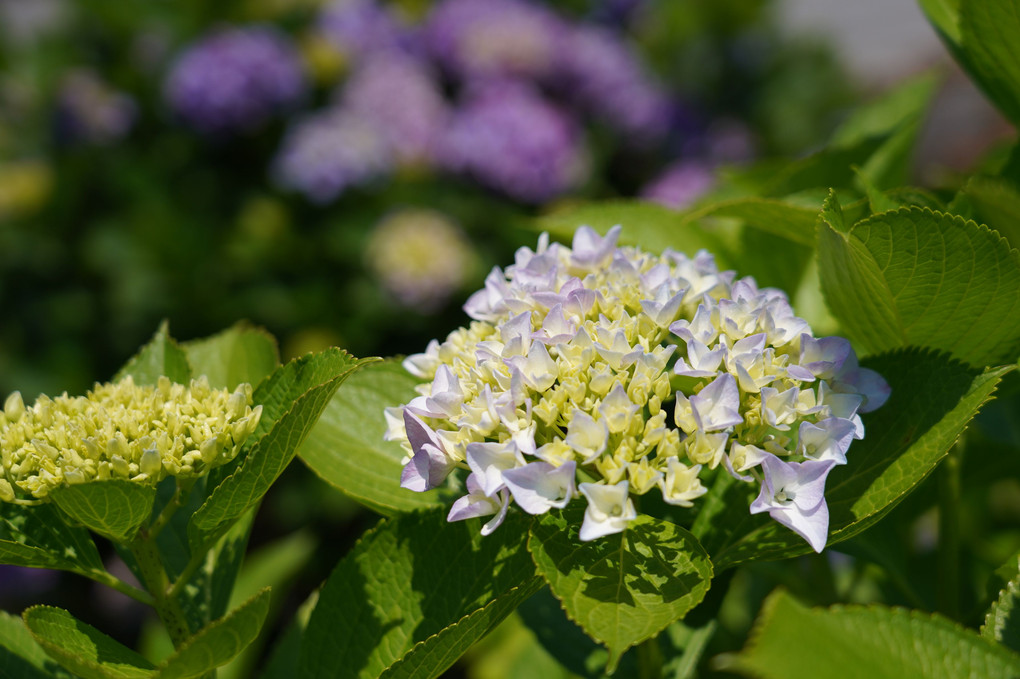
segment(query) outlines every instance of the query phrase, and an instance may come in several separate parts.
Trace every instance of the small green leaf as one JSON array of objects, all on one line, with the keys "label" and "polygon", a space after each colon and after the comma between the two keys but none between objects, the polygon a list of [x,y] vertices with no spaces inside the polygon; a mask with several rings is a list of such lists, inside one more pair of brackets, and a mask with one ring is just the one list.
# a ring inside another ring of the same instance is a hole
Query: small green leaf
[{"label": "small green leaf", "polygon": [[592,638],[608,647],[610,654],[607,670],[612,673],[626,648],[653,637],[700,602],[708,590],[713,570],[707,554],[693,535],[678,526],[643,515],[632,521],[624,532],[584,543],[578,537],[581,520],[580,507],[546,514],[533,524],[528,546],[539,570],[571,619],[578,623]]},{"label": "small green leaf", "polygon": [[[825,493],[830,515],[829,546],[853,536],[879,520],[936,467],[983,404],[989,400],[1002,377],[1016,366],[979,371],[939,353],[910,349],[873,357],[863,364],[881,373],[893,389],[889,400],[882,408],[864,416],[865,438],[850,446],[847,465],[835,468],[829,477]],[[735,483],[722,473],[720,490],[708,493],[692,530],[711,553],[717,572],[751,560],[783,558],[809,552],[809,548],[800,537],[763,515],[750,516],[747,508],[756,491],[751,484]]]},{"label": "small green leaf", "polygon": [[772,198],[749,197],[728,200],[716,203],[710,203],[684,214],[683,222],[698,220],[707,217],[733,218],[738,219],[751,226],[803,245],[815,246],[815,226],[821,206],[821,201],[816,205],[805,205]]},{"label": "small green leaf", "polygon": [[275,339],[263,330],[250,327],[242,323],[211,337],[185,343],[183,347],[195,375],[206,375],[212,388],[224,388],[233,390],[240,383],[256,385],[279,365],[279,353]]},{"label": "small green leaf", "polygon": [[55,660],[66,669],[83,679],[139,679],[151,677],[155,668],[149,661],[123,645],[87,624],[76,619],[65,610],[47,606],[33,606],[23,613],[24,621],[35,641]]},{"label": "small green leaf", "polygon": [[1020,4],[1015,0],[960,0],[959,8],[960,48],[965,67],[1001,112],[1014,124],[1020,124],[1020,53],[1017,49],[1017,37],[1020,33]]},{"label": "small green leaf", "polygon": [[905,208],[876,215],[852,226],[845,235],[823,223],[819,236],[819,257],[822,285],[830,308],[852,337],[872,353],[909,345],[925,346],[943,350],[977,366],[1014,362],[1020,354],[1020,254],[995,232],[955,216],[920,208]]},{"label": "small green leaf", "polygon": [[791,677],[839,677],[843,679],[901,679],[905,677],[920,679],[1007,679],[1020,675],[1020,657],[941,616],[886,607],[838,606],[829,609],[807,608],[781,590],[767,598],[746,646],[738,655],[728,657],[722,668],[760,679],[787,679]]},{"label": "small green leaf", "polygon": [[94,532],[116,542],[129,542],[142,524],[150,517],[156,494],[156,488],[125,480],[108,480],[63,486],[52,491],[50,495],[53,501],[72,522],[78,522]]},{"label": "small green leaf", "polygon": [[333,349],[303,357],[281,367],[262,383],[256,393],[255,401],[264,405],[263,418],[270,418],[272,428],[256,442],[240,466],[211,492],[207,500],[192,517],[188,530],[192,553],[198,553],[224,533],[239,517],[257,504],[290,462],[340,384],[366,361],[358,361],[342,350]]},{"label": "small green leaf", "polygon": [[142,347],[137,354],[128,361],[115,376],[114,381],[118,381],[131,374],[136,384],[143,385],[155,385],[160,376],[166,376],[173,382],[187,384],[193,375],[186,354],[169,335],[168,323],[164,321],[148,344]]},{"label": "small green leaf", "polygon": [[385,361],[369,365],[350,377],[336,393],[306,440],[299,453],[303,462],[325,481],[359,502],[384,515],[388,515],[442,504],[437,491],[417,493],[400,487],[401,461],[406,454],[397,442],[383,440],[386,424],[383,413],[384,408],[407,403],[418,394],[413,390],[419,381],[406,372],[397,361]]},{"label": "small green leaf", "polygon": [[58,510],[49,503],[34,507],[22,507],[7,503],[0,503],[0,563],[21,566],[50,568],[84,573],[95,570],[104,570],[102,561],[91,536],[84,528],[68,525]]},{"label": "small green leaf", "polygon": [[257,637],[268,613],[270,601],[269,588],[265,588],[246,602],[223,617],[211,623],[188,640],[169,658],[160,665],[153,679],[192,679],[203,676],[208,672],[230,661]]},{"label": "small green leaf", "polygon": [[71,675],[53,662],[42,648],[36,642],[20,617],[0,611],[0,677],[7,679],[74,679]]},{"label": "small green leaf", "polygon": [[987,612],[981,633],[984,637],[1003,644],[1014,651],[1020,651],[1020,616],[1017,609],[1020,604],[1020,574],[1012,578],[1000,592],[998,597]]},{"label": "small green leaf", "polygon": [[[419,667],[430,677],[454,660],[472,642],[520,603],[521,597],[536,591],[541,584],[524,544],[528,518],[511,514],[494,534],[482,538],[478,521],[447,523],[445,508],[388,518],[363,536],[351,552],[339,563],[325,583],[304,634],[298,673],[304,679],[376,678],[399,661],[409,671]],[[416,649],[417,645],[435,635],[439,637]]]}]

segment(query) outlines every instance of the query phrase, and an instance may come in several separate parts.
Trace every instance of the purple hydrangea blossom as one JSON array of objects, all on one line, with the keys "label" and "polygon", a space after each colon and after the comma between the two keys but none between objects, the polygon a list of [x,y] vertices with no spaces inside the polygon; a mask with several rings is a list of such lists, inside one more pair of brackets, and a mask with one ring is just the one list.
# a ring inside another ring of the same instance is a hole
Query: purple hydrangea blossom
[{"label": "purple hydrangea blossom", "polygon": [[614,31],[599,26],[582,25],[573,29],[562,42],[559,61],[567,89],[579,105],[624,132],[634,136],[636,140],[645,142],[661,138],[669,131],[673,108],[668,96],[646,71],[636,52]]},{"label": "purple hydrangea blossom", "polygon": [[664,171],[641,190],[641,197],[674,209],[681,209],[687,207],[711,189],[715,180],[710,168],[698,161],[680,161],[667,167]]},{"label": "purple hydrangea blossom", "polygon": [[301,192],[314,202],[324,204],[334,200],[349,187],[366,184],[390,172],[393,168],[394,160],[390,143],[372,121],[345,109],[328,109],[293,123],[286,135],[273,165],[272,172],[275,181],[280,187]]},{"label": "purple hydrangea blossom", "polygon": [[405,162],[418,162],[427,160],[431,157],[443,129],[448,114],[447,107],[435,75],[424,62],[400,52],[377,53],[366,59],[355,71],[341,92],[342,105],[359,116],[372,121],[387,138],[398,158]]},{"label": "purple hydrangea blossom", "polygon": [[403,24],[391,9],[373,0],[334,0],[323,8],[318,18],[318,31],[346,56],[354,60],[374,53],[413,48],[415,40],[413,32]]},{"label": "purple hydrangea blossom", "polygon": [[209,35],[183,52],[175,61],[165,84],[165,95],[172,109],[191,126],[205,133],[227,133],[257,128],[274,114],[291,106],[300,100],[305,90],[305,78],[297,50],[285,35],[274,29],[261,26],[222,29]]},{"label": "purple hydrangea blossom", "polygon": [[73,71],[64,79],[59,93],[57,105],[57,119],[59,131],[70,140],[83,143],[101,145],[109,144],[120,140],[129,132],[137,117],[137,105],[133,98],[110,87],[92,71]]},{"label": "purple hydrangea blossom", "polygon": [[523,0],[443,0],[430,14],[425,29],[425,43],[431,54],[454,75],[464,78],[513,76],[525,78],[541,78],[552,73],[557,59],[557,46],[565,30],[561,20],[546,8]]},{"label": "purple hydrangea blossom", "polygon": [[539,203],[554,197],[578,185],[587,173],[587,158],[574,121],[565,113],[525,86],[503,82],[486,86],[472,94],[465,105],[453,114],[442,145],[441,163],[449,169],[471,175],[482,183],[521,201]]}]

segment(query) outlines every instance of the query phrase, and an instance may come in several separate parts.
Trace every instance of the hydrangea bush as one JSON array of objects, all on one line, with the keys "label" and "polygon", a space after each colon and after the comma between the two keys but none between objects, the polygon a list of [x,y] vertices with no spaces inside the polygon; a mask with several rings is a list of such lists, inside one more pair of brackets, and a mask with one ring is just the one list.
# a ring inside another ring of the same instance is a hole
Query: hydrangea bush
[{"label": "hydrangea bush", "polygon": [[802,536],[818,552],[825,546],[828,524],[824,482],[832,467],[846,463],[850,443],[865,436],[860,414],[880,407],[890,395],[887,383],[874,371],[860,367],[849,341],[838,337],[814,338],[806,321],[795,316],[783,291],[758,287],[753,278],[718,270],[710,253],[702,251],[692,258],[669,249],[659,256],[615,245],[622,227],[614,226],[605,237],[582,225],[569,249],[542,237],[536,252],[523,247],[506,271],[495,268],[464,308],[475,321],[403,362],[410,373],[429,382],[414,401],[390,412],[390,437],[402,440],[409,454],[400,485],[416,492],[438,487],[456,467],[469,470],[466,495],[454,502],[448,520],[495,515],[481,530],[488,535],[504,520],[511,499],[528,514],[541,514],[584,496],[588,503],[579,535],[583,542],[623,531],[637,515],[632,498],[657,490],[666,503],[688,507],[708,491],[699,474],[722,466],[739,481],[759,481],[761,490],[749,511],[767,513]]}]

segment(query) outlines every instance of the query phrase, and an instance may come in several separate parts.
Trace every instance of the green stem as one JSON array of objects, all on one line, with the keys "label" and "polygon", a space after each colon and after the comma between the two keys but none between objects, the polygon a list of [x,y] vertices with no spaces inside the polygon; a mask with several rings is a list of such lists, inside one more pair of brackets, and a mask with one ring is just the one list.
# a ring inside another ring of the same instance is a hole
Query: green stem
[{"label": "green stem", "polygon": [[179,648],[191,635],[191,632],[177,598],[171,594],[167,574],[159,555],[155,542],[146,534],[140,533],[129,546],[136,560],[144,584],[153,598],[153,606],[166,628],[175,648]]},{"label": "green stem", "polygon": [[151,606],[155,606],[155,599],[149,592],[137,588],[121,580],[107,571],[96,569],[85,571],[79,571],[80,574],[126,595],[145,605]]},{"label": "green stem", "polygon": [[148,539],[153,541],[163,528],[170,522],[177,510],[183,506],[187,500],[189,494],[194,483],[194,479],[185,480],[177,479],[174,493],[171,499],[148,529]]},{"label": "green stem", "polygon": [[962,436],[948,454],[939,471],[939,538],[937,554],[937,570],[939,587],[938,598],[938,610],[953,619],[958,619],[960,612],[959,588],[960,532],[959,518],[961,490],[960,486],[961,464],[965,446]]},{"label": "green stem", "polygon": [[662,679],[663,675],[663,658],[657,637],[653,637],[642,642],[634,648],[638,665],[638,673],[639,679]]}]

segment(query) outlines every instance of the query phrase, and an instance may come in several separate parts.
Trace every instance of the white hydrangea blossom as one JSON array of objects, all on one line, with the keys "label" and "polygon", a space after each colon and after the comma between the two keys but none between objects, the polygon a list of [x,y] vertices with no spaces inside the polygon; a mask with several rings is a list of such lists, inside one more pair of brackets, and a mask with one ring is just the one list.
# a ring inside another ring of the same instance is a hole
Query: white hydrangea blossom
[{"label": "white hydrangea blossom", "polygon": [[468,494],[455,503],[448,520],[495,515],[482,530],[487,535],[499,526],[511,500],[528,513],[539,514],[582,497],[588,502],[580,539],[590,540],[622,531],[636,515],[633,497],[657,490],[666,503],[689,507],[706,491],[701,474],[721,466],[738,480],[761,483],[761,493],[748,511],[765,512],[795,531],[820,552],[827,538],[828,516],[823,494],[825,477],[834,466],[846,463],[849,444],[865,434],[859,414],[882,406],[890,388],[876,372],[860,367],[848,340],[836,337],[814,338],[807,323],[794,314],[784,293],[717,269],[711,254],[701,251],[694,258],[668,250],[660,256],[618,245],[619,225],[603,237],[584,225],[576,232],[571,249],[541,237],[537,249],[521,248],[507,270],[494,269],[464,308],[475,321],[405,360],[406,370],[426,381],[410,404],[388,410],[388,439],[401,441],[408,452],[400,484],[419,492],[441,485],[455,468],[467,471]]}]

